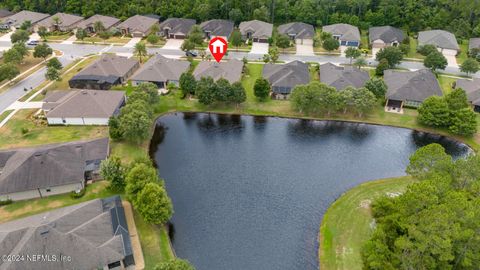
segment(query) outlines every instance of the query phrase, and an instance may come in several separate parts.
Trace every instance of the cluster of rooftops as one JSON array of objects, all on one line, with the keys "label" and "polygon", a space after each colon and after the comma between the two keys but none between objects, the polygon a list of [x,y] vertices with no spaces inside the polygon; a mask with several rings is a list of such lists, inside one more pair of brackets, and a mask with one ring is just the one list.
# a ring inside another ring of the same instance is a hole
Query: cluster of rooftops
[{"label": "cluster of rooftops", "polygon": [[[143,37],[149,34],[153,26],[157,24],[160,31],[156,34],[169,38],[183,39],[187,37],[192,27],[197,23],[195,19],[179,18],[169,18],[163,21],[157,15],[135,15],[123,21],[115,17],[100,15],[94,15],[88,18],[64,13],[57,13],[53,15],[24,10],[17,13],[13,13],[3,9],[0,13],[0,28],[17,28],[26,21],[30,21],[36,31],[41,25],[49,30],[72,31],[81,28],[91,32],[95,32],[95,23],[100,21],[106,30],[115,28],[123,33],[138,37]],[[452,54],[459,51],[459,46],[455,37],[452,33],[442,30],[429,30],[418,32],[418,42],[420,46],[430,44],[437,46],[441,50],[450,50]],[[373,48],[399,44],[404,40],[405,36],[402,30],[391,26],[378,26],[369,28],[369,41]],[[339,23],[321,27],[323,31],[331,33],[333,37],[339,40],[341,46],[359,46],[361,41],[360,31],[357,27],[349,24]],[[267,42],[272,35],[273,25],[269,23],[257,20],[243,22],[239,23],[239,29],[244,39],[249,39],[255,42]],[[228,38],[234,30],[235,26],[232,21],[220,19],[213,19],[199,24],[207,39],[216,36]],[[278,26],[278,32],[289,36],[293,39],[313,39],[315,35],[315,30],[313,26],[302,22],[292,22]],[[473,38],[470,42],[470,49],[480,47],[480,38]]]}]

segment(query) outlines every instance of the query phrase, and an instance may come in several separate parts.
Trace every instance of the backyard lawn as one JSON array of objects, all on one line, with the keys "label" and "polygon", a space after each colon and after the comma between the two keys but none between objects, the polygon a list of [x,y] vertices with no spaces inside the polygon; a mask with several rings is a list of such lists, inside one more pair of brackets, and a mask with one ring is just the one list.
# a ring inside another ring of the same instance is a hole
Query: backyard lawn
[{"label": "backyard lawn", "polygon": [[100,126],[47,126],[45,121],[34,120],[33,116],[37,109],[29,109],[27,110],[21,110],[14,115],[0,130],[1,137],[0,144],[0,149],[16,147],[22,147],[46,144],[66,142],[78,140],[99,138],[108,136],[108,127]]},{"label": "backyard lawn", "polygon": [[457,64],[462,64],[468,57],[467,52],[468,54],[468,50],[469,42],[468,40],[460,40],[459,38],[460,53],[456,56],[457,60]]},{"label": "backyard lawn", "polygon": [[320,269],[325,270],[362,270],[362,262],[360,252],[362,247],[369,237],[372,231],[372,224],[373,220],[371,214],[370,203],[375,199],[379,197],[404,191],[408,185],[414,182],[410,177],[400,177],[374,181],[365,183],[353,188],[345,193],[329,207],[323,218],[319,235],[320,250],[319,248]]},{"label": "backyard lawn", "polygon": [[452,84],[458,79],[445,76],[440,75],[439,77],[438,75],[438,81],[442,90],[444,95],[450,93],[452,89]]},{"label": "backyard lawn", "polygon": [[410,48],[409,52],[406,56],[405,58],[416,59],[424,59],[425,57],[417,52],[417,39],[410,37]]}]

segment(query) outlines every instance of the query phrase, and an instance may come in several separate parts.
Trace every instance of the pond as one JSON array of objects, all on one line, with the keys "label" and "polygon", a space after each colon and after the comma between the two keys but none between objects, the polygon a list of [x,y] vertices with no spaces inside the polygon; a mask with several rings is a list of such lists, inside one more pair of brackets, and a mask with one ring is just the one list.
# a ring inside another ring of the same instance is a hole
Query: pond
[{"label": "pond", "polygon": [[159,118],[150,149],[150,153],[165,181],[167,190],[173,202],[175,213],[172,219],[172,243],[178,257],[189,259],[198,270],[318,270],[318,232],[322,217],[329,205],[344,192],[360,183],[375,179],[404,175],[409,156],[419,147],[435,142],[442,144],[450,155],[458,157],[468,154],[470,149],[465,145],[441,136],[428,134],[407,129],[355,123],[230,115],[176,113]]}]

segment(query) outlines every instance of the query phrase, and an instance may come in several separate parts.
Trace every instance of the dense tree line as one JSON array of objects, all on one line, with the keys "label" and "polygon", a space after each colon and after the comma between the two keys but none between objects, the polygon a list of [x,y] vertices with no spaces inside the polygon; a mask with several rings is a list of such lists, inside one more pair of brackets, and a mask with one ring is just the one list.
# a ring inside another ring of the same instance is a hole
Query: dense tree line
[{"label": "dense tree line", "polygon": [[372,204],[372,209],[376,224],[376,228],[370,239],[362,249],[363,269],[368,270],[419,269],[460,269],[464,270],[477,269],[480,264],[480,158],[476,155],[471,155],[465,159],[453,161],[440,144],[431,144],[418,150],[410,159],[410,163],[407,168],[407,173],[419,181],[409,186],[405,192],[398,196],[386,196],[375,200]]},{"label": "dense tree line", "polygon": [[164,18],[173,17],[185,17],[192,18],[202,21],[215,18],[231,19],[237,23],[244,20],[257,19],[282,23],[293,21],[301,21],[319,26],[334,23],[349,23],[366,29],[370,26],[391,25],[402,28],[411,32],[417,32],[428,28],[435,29],[446,29],[452,31],[459,37],[468,37],[472,35],[480,35],[480,6],[478,1],[470,0],[329,0],[301,0],[297,1],[287,0],[166,0],[159,1],[143,0],[132,1],[126,0],[63,0],[49,1],[27,0],[5,0],[0,4],[16,11],[24,9],[50,13],[61,11],[88,16],[96,14],[112,15],[123,19],[136,14],[157,14]]}]

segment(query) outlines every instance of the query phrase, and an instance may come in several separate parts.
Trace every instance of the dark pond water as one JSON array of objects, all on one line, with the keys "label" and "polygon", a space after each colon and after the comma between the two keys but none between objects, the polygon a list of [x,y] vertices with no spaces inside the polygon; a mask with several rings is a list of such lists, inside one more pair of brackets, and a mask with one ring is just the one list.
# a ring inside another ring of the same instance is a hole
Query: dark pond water
[{"label": "dark pond water", "polygon": [[363,182],[374,179],[403,175],[409,157],[417,148],[433,142],[441,143],[455,158],[469,153],[469,147],[446,138],[405,129],[352,123],[243,116],[224,116],[211,114],[184,114],[178,113],[159,118],[150,151],[156,162],[161,176],[165,179],[167,190],[173,201],[175,213],[172,219],[173,227],[173,246],[178,256],[189,260],[200,270],[318,270],[318,245],[317,236],[322,216],[330,204],[345,191]]}]

